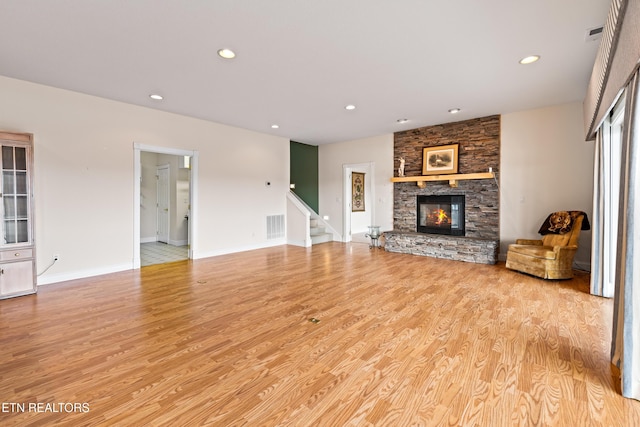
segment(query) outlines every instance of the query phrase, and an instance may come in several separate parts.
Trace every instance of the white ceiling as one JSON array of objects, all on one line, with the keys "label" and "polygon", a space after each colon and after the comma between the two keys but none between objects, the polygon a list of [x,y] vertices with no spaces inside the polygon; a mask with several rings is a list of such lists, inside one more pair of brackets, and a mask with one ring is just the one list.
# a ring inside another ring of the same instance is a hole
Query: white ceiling
[{"label": "white ceiling", "polygon": [[[80,0],[0,0],[0,75],[7,76],[271,134],[313,145],[351,140],[430,125],[583,100],[599,41],[584,41],[587,30],[604,24],[610,0],[461,0],[451,1],[407,0],[125,0],[94,1]],[[223,60],[215,54],[222,47],[232,48],[238,56],[233,60]],[[517,63],[522,56],[540,54],[541,60],[527,67]],[[148,99],[150,93],[163,94],[163,102]],[[463,110],[455,116],[446,111],[456,106]],[[347,103],[358,106],[352,111],[344,110]],[[405,117],[409,123],[398,124]]]}]

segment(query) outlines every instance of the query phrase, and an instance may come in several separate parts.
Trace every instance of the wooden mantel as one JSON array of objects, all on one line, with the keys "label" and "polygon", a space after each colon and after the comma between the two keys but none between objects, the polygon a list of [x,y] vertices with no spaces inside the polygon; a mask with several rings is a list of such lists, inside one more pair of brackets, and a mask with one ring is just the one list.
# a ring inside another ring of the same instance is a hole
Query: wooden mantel
[{"label": "wooden mantel", "polygon": [[460,174],[437,175],[423,176],[413,176],[395,177],[391,178],[391,182],[416,182],[419,188],[426,188],[426,182],[433,181],[449,181],[449,185],[452,187],[458,187],[458,181],[464,180],[481,179],[491,179],[495,177],[495,172],[484,172],[480,173]]}]

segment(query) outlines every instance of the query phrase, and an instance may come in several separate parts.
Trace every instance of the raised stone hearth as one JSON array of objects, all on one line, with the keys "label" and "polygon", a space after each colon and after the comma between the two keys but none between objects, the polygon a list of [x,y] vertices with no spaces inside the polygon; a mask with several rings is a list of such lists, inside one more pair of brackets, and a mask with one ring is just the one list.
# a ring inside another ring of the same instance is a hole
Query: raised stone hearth
[{"label": "raised stone hearth", "polygon": [[451,236],[398,231],[388,231],[384,233],[385,239],[385,250],[391,252],[402,253],[440,258],[484,264],[496,264],[499,248],[499,241],[491,239]]}]

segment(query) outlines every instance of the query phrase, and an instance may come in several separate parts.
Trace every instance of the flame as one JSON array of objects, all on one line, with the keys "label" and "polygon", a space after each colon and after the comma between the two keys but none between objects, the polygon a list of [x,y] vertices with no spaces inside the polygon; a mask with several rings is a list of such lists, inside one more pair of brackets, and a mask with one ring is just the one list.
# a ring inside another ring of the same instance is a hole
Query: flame
[{"label": "flame", "polygon": [[451,220],[444,209],[434,209],[428,211],[426,218],[426,223],[435,226],[447,226],[451,224]]},{"label": "flame", "polygon": [[444,223],[448,223],[448,217],[443,209],[439,209],[437,213],[436,212],[437,219],[436,224],[439,225],[443,224]]}]

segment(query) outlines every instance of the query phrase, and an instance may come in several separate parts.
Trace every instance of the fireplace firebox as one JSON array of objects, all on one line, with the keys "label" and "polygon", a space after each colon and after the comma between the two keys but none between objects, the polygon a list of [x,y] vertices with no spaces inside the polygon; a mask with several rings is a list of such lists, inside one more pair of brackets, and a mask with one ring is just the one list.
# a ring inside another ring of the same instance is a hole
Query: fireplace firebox
[{"label": "fireplace firebox", "polygon": [[458,236],[465,236],[465,195],[417,195],[417,232]]}]

